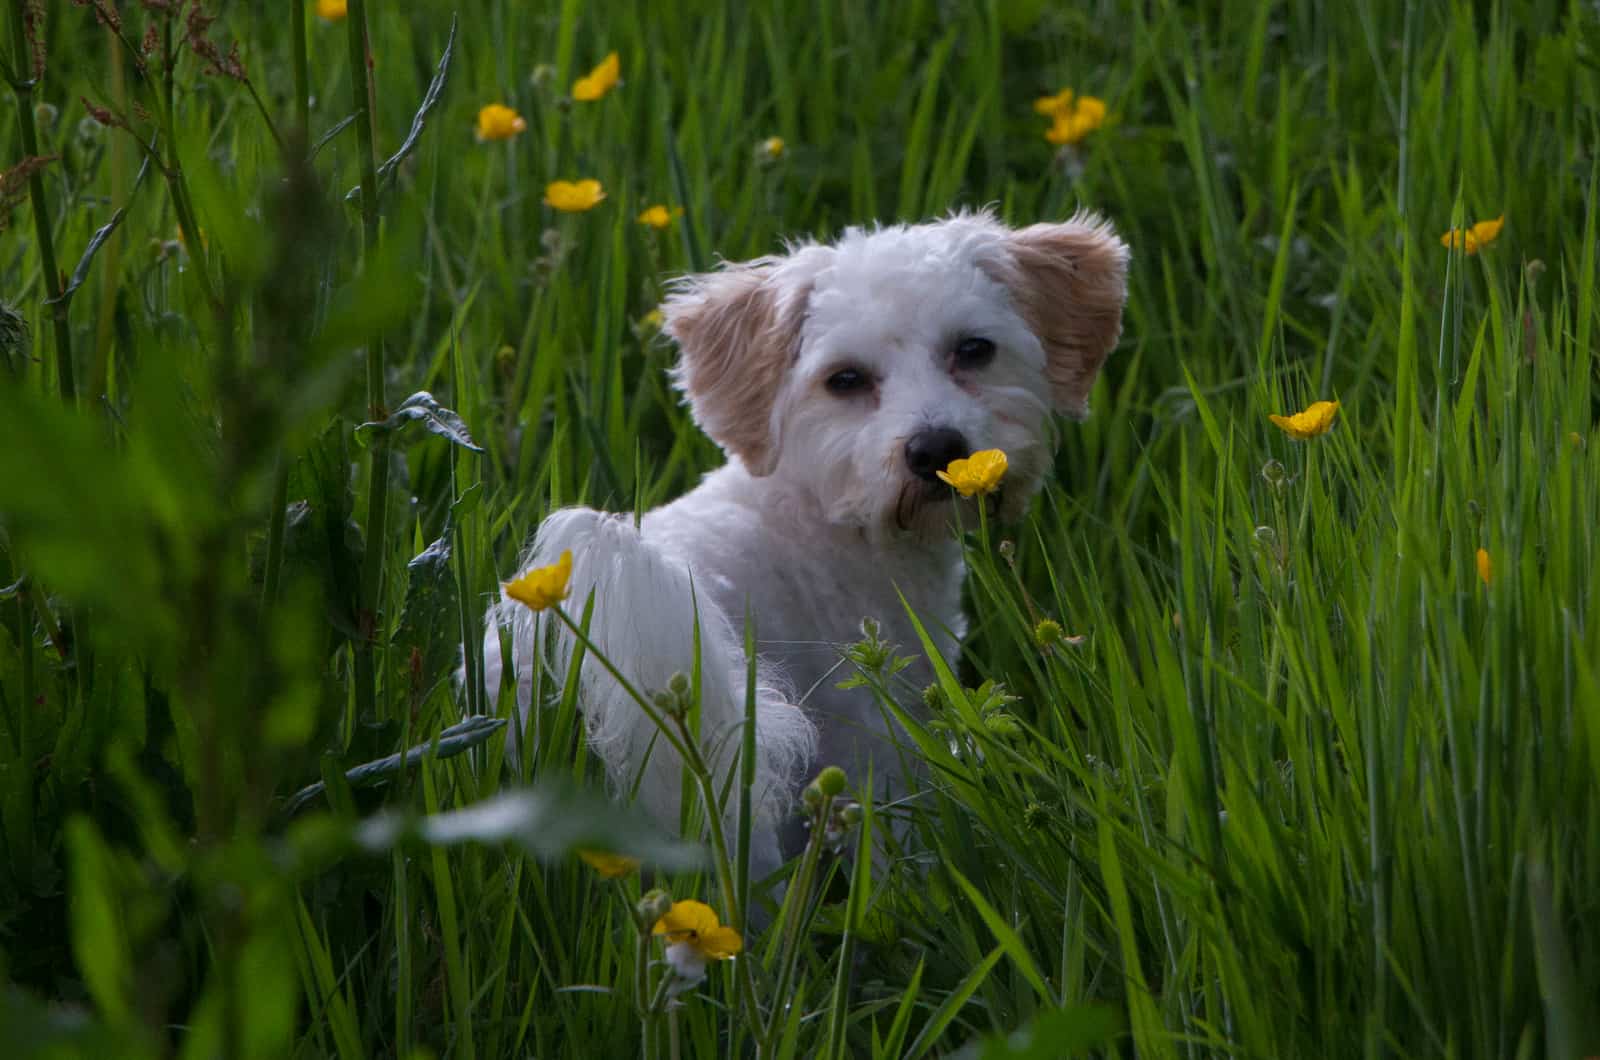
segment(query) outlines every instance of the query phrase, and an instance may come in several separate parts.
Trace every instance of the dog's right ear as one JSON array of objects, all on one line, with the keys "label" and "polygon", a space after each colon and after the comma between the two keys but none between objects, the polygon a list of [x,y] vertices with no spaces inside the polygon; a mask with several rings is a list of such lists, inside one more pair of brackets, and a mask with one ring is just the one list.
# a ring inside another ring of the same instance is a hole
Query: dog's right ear
[{"label": "dog's right ear", "polygon": [[784,375],[797,353],[806,292],[791,290],[774,275],[781,258],[764,258],[750,263],[729,265],[716,272],[690,276],[680,280],[663,305],[664,329],[679,344],[682,356],[672,375],[676,384],[686,395],[695,421],[726,453],[739,459],[754,476],[769,475],[776,463],[777,447],[772,436],[773,407]]},{"label": "dog's right ear", "polygon": [[1087,399],[1099,369],[1120,338],[1130,252],[1109,223],[1091,213],[1081,211],[1066,222],[1037,224],[1008,234],[1010,263],[1001,273],[1021,313],[1046,349],[1046,375],[1057,410],[1081,420],[1087,413]]}]

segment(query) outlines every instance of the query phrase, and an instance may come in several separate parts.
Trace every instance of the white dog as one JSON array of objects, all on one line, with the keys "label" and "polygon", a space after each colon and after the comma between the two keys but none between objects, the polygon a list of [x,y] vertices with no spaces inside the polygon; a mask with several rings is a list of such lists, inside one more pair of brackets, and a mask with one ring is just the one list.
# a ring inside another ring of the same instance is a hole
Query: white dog
[{"label": "white dog", "polygon": [[[729,457],[688,494],[641,519],[573,507],[548,516],[524,558],[524,570],[572,552],[572,613],[593,593],[592,642],[647,696],[694,668],[694,615],[698,613],[702,675],[701,744],[723,776],[738,758],[746,701],[745,621],[748,613],[758,639],[755,869],[766,873],[782,862],[777,831],[802,774],[834,763],[856,782],[871,769],[893,794],[901,782],[892,726],[866,689],[838,689],[840,649],[859,638],[863,617],[879,619],[887,642],[916,646],[901,595],[950,658],[964,632],[962,548],[950,530],[959,500],[935,473],[977,449],[1001,449],[1010,462],[997,502],[1001,518],[1019,517],[1054,459],[1052,409],[1081,418],[1098,369],[1119,338],[1129,251],[1106,222],[1083,212],[1066,222],[1011,230],[986,213],[963,213],[935,223],[848,230],[834,244],[799,243],[786,253],[682,279],[665,304],[665,327],[683,353],[674,375],[698,423]],[[678,825],[681,764],[635,701],[591,658],[580,676],[580,703],[589,736],[617,783],[670,825]],[[500,625],[510,625],[521,711],[528,711],[536,658],[564,680],[575,642],[553,621],[504,598],[493,610],[485,646],[487,686],[500,686]]]}]

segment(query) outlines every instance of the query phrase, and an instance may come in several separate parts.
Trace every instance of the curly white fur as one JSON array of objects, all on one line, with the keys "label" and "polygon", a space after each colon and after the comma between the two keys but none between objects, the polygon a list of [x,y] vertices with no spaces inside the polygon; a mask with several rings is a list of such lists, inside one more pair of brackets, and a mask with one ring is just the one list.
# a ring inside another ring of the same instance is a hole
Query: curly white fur
[{"label": "curly white fur", "polygon": [[[573,551],[573,604],[595,597],[590,639],[648,696],[693,667],[693,617],[699,613],[703,683],[701,741],[721,774],[735,766],[743,727],[747,665],[743,633],[747,611],[758,635],[757,756],[757,869],[777,867],[781,820],[803,774],[825,763],[843,766],[854,781],[871,769],[889,795],[902,788],[894,727],[865,690],[839,690],[840,649],[858,638],[863,617],[877,618],[887,639],[910,651],[918,642],[900,601],[902,595],[949,655],[966,627],[960,604],[963,569],[950,490],[912,468],[908,442],[931,431],[957,431],[967,451],[1002,448],[1011,462],[997,508],[1006,517],[1018,516],[1050,467],[1053,410],[1082,415],[1089,386],[1120,331],[1128,251],[1107,225],[1092,216],[1012,231],[986,213],[965,213],[931,224],[848,230],[834,243],[793,245],[787,253],[681,280],[666,304],[667,328],[684,352],[674,376],[699,423],[730,456],[693,491],[640,520],[575,508],[551,514],[523,558],[524,570]],[[579,699],[590,738],[617,781],[665,821],[677,825],[681,765],[630,696],[594,661],[584,662]],[[511,626],[521,709],[529,710],[533,665],[542,656],[559,679],[572,663],[573,637],[505,599],[493,609],[485,649],[488,688],[499,687],[501,625]],[[965,338],[992,342],[993,356],[981,364],[965,364],[954,352]],[[868,379],[868,386],[839,393],[828,382],[846,368]]]}]

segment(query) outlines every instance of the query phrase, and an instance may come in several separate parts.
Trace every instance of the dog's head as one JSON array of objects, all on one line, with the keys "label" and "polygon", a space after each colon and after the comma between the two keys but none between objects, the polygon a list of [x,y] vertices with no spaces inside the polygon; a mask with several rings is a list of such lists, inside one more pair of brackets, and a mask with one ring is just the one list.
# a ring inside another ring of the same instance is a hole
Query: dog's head
[{"label": "dog's head", "polygon": [[683,350],[675,376],[700,427],[755,476],[777,476],[815,498],[833,522],[879,531],[924,533],[944,528],[952,492],[935,473],[977,449],[1002,449],[1011,465],[1000,492],[1000,515],[1016,518],[1038,487],[1053,455],[1051,409],[1082,418],[1098,370],[1118,339],[1126,291],[1127,249],[1108,224],[1082,212],[1069,221],[1011,230],[986,213],[967,213],[934,223],[847,230],[836,243],[795,245],[786,253],[682,279],[665,305],[666,329]]}]

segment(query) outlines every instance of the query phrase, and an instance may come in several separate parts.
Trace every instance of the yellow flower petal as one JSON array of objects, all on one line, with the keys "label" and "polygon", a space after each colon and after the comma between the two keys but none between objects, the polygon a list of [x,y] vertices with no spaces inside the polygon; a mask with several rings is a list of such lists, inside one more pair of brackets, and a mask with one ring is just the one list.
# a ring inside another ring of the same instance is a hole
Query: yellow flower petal
[{"label": "yellow flower petal", "polygon": [[705,958],[720,960],[729,958],[742,951],[742,938],[734,928],[721,925],[715,912],[706,904],[692,900],[673,902],[671,909],[657,921],[653,928],[652,934],[664,936],[670,944],[687,944]]},{"label": "yellow flower petal", "polygon": [[679,216],[683,213],[683,207],[678,207],[671,209],[664,205],[657,204],[649,207],[639,214],[636,220],[640,223],[659,230],[667,228],[674,217]]},{"label": "yellow flower petal", "polygon": [[1053,124],[1045,133],[1046,140],[1057,145],[1078,143],[1094,130],[1100,128],[1106,116],[1106,105],[1102,99],[1090,96],[1079,96],[1071,106],[1053,111]]},{"label": "yellow flower petal", "polygon": [[565,599],[568,595],[572,564],[571,550],[564,550],[555,564],[529,570],[513,581],[503,583],[503,589],[508,597],[521,603],[534,611],[542,611]]},{"label": "yellow flower petal", "polygon": [[599,181],[594,179],[584,179],[573,182],[558,180],[547,185],[544,203],[563,212],[582,212],[591,209],[606,197]]},{"label": "yellow flower petal", "polygon": [[735,956],[742,951],[742,938],[733,927],[720,926],[700,935],[698,948],[707,956],[716,959],[726,959]]},{"label": "yellow flower petal", "polygon": [[1474,255],[1483,247],[1497,239],[1504,225],[1504,213],[1495,219],[1476,222],[1468,230],[1453,229],[1443,234],[1440,238],[1441,245],[1453,249],[1462,249],[1467,255]]},{"label": "yellow flower petal", "polygon": [[973,453],[969,457],[955,460],[944,470],[936,472],[938,478],[955,488],[964,497],[989,494],[999,485],[1008,468],[1007,458],[1003,450],[991,449]]},{"label": "yellow flower petal", "polygon": [[771,160],[776,160],[782,156],[786,147],[784,139],[778,136],[771,136],[761,144],[760,151],[765,157]]},{"label": "yellow flower petal", "polygon": [[1074,106],[1074,116],[1079,120],[1089,124],[1091,128],[1098,128],[1103,122],[1107,112],[1107,106],[1102,99],[1091,96],[1081,96],[1076,99]]},{"label": "yellow flower petal", "polygon": [[1490,555],[1486,549],[1479,547],[1476,552],[1476,567],[1478,575],[1483,584],[1487,586],[1491,584],[1493,575],[1493,565]]},{"label": "yellow flower petal", "polygon": [[605,878],[617,878],[626,876],[638,869],[640,863],[638,859],[597,850],[579,849],[577,852],[581,860]]},{"label": "yellow flower petal", "polygon": [[1065,88],[1054,95],[1049,95],[1037,98],[1033,103],[1033,108],[1036,113],[1049,117],[1053,117],[1070,109],[1073,96],[1073,91],[1069,88]]},{"label": "yellow flower petal", "polygon": [[1294,439],[1303,440],[1325,433],[1330,429],[1340,406],[1338,401],[1317,401],[1301,412],[1286,416],[1274,414],[1268,416],[1271,421]]},{"label": "yellow flower petal", "polygon": [[692,935],[697,935],[717,928],[720,922],[714,911],[706,904],[693,900],[675,901],[670,910],[657,921],[653,928],[653,935],[666,935],[669,941],[675,942]]},{"label": "yellow flower petal", "polygon": [[479,142],[508,140],[524,131],[527,126],[525,120],[511,107],[498,103],[492,103],[481,108],[478,114],[475,135]]},{"label": "yellow flower petal", "polygon": [[347,17],[347,0],[316,0],[315,9],[317,17],[330,21],[336,21]]},{"label": "yellow flower petal", "polygon": [[587,102],[601,99],[618,84],[620,77],[620,62],[618,53],[612,50],[603,61],[586,75],[575,82],[572,88],[572,96],[575,101]]}]

